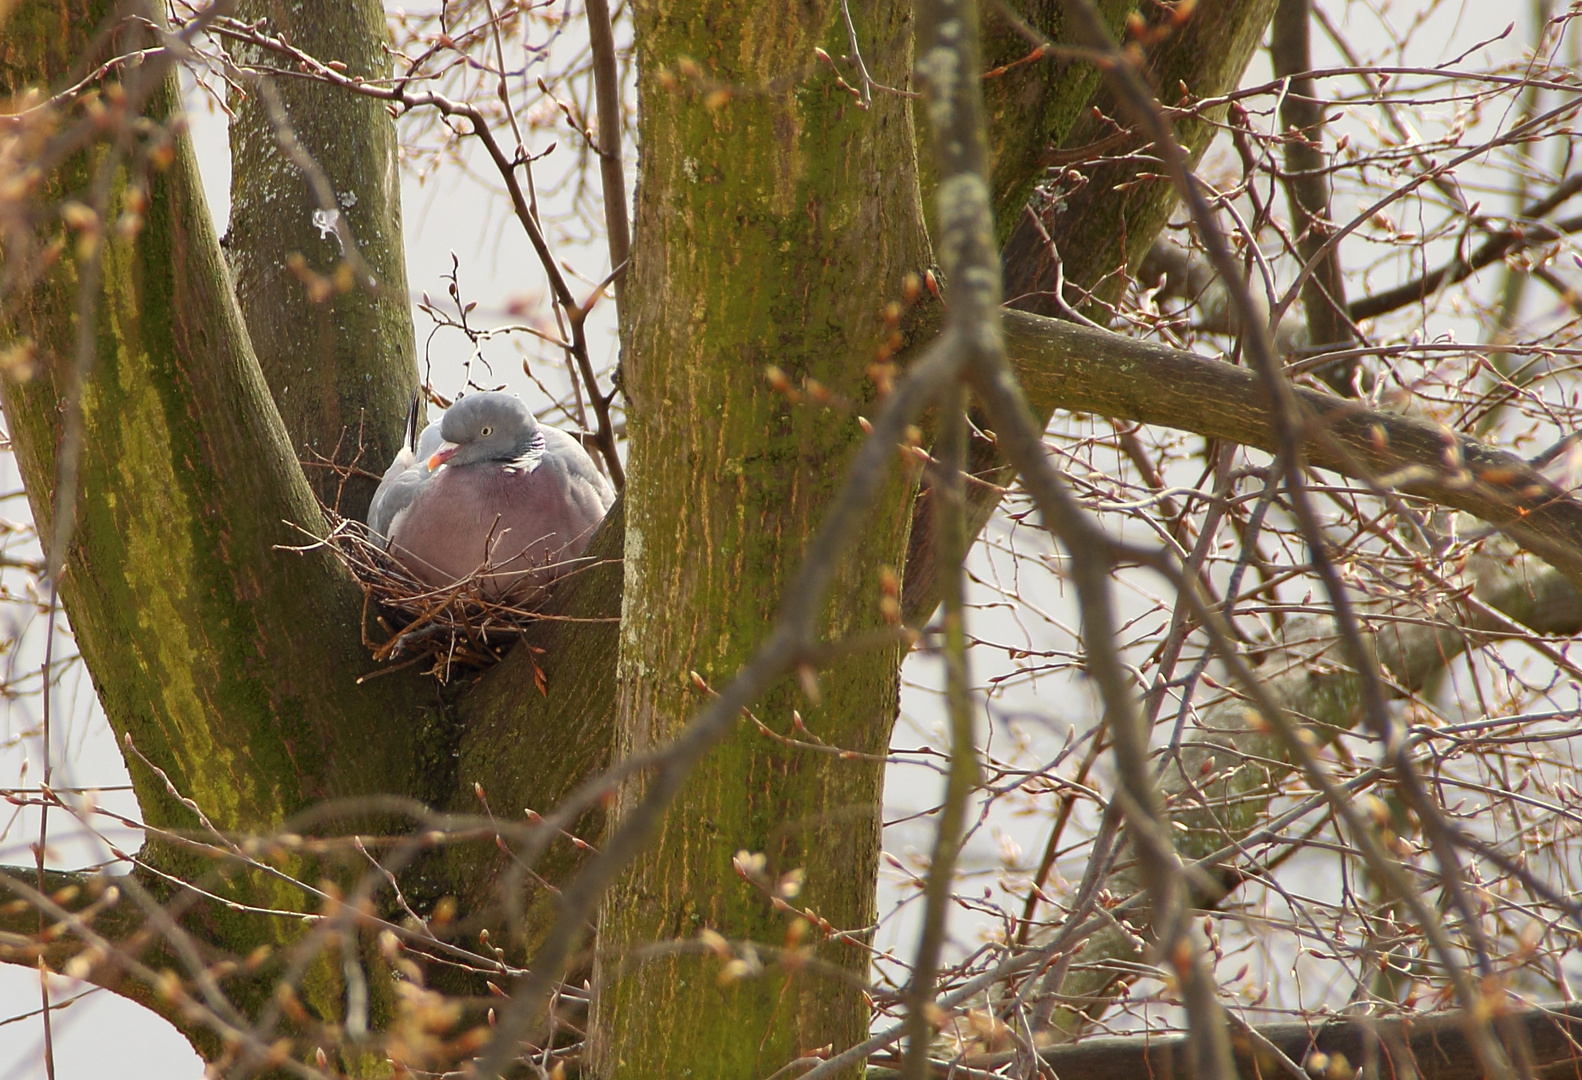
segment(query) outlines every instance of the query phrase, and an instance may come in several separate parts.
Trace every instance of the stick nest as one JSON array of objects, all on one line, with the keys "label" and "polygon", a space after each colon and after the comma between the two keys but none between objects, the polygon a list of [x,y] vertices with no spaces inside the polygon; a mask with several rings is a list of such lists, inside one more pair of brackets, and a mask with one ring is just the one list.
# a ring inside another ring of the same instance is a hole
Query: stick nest
[{"label": "stick nest", "polygon": [[[487,565],[453,585],[437,588],[420,581],[385,550],[384,540],[359,521],[345,518],[326,506],[327,535],[294,550],[304,552],[324,547],[352,573],[364,592],[363,638],[380,668],[359,678],[359,682],[415,665],[426,665],[426,673],[444,683],[481,672],[498,663],[519,639],[528,623],[545,618],[532,609],[544,599],[544,588],[532,590],[526,598],[500,599],[486,595],[485,585],[494,571]],[[534,659],[535,680],[541,692],[545,689],[544,674]]]}]

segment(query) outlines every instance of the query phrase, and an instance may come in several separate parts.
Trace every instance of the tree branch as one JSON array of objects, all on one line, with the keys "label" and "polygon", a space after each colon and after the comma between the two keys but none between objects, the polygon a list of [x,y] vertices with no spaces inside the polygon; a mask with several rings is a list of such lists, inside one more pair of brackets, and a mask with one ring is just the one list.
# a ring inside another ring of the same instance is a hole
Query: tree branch
[{"label": "tree branch", "polygon": [[[1273,19],[1270,52],[1276,76],[1290,80],[1280,102],[1286,169],[1284,180],[1292,212],[1292,226],[1298,253],[1303,263],[1319,257],[1313,273],[1304,282],[1302,293],[1310,347],[1343,350],[1356,340],[1346,311],[1345,284],[1337,247],[1325,247],[1329,230],[1330,196],[1326,157],[1323,151],[1324,127],[1323,105],[1315,96],[1310,50],[1311,0],[1282,0]],[[1360,361],[1352,357],[1323,367],[1321,376],[1339,395],[1354,396],[1353,375]]]},{"label": "tree branch", "polygon": [[[1311,416],[1304,452],[1311,465],[1369,481],[1472,514],[1498,528],[1565,574],[1574,583],[1582,583],[1582,505],[1517,456],[1426,421],[1379,411],[1312,389],[1292,388],[1298,402]],[[1008,311],[1004,322],[1008,353],[1032,403],[1167,426],[1272,451],[1279,445],[1276,425],[1257,376],[1246,369],[1163,346],[1034,315]]]},{"label": "tree branch", "polygon": [[[608,248],[611,262],[612,287],[618,306],[624,290],[624,269],[630,254],[630,226],[622,158],[623,138],[621,87],[608,0],[587,0],[586,7],[591,52],[593,57],[599,131],[598,149]],[[589,392],[598,393],[597,387],[592,387]]]},{"label": "tree branch", "polygon": [[1360,298],[1349,305],[1348,315],[1354,321],[1377,317],[1410,304],[1423,302],[1442,288],[1459,283],[1474,273],[1503,259],[1506,255],[1538,243],[1547,243],[1582,230],[1582,215],[1575,215],[1549,223],[1541,219],[1582,189],[1582,172],[1569,177],[1549,196],[1524,209],[1518,223],[1492,234],[1469,255],[1456,257],[1427,274],[1376,294]]},{"label": "tree branch", "polygon": [[[1311,1076],[1348,1075],[1368,1061],[1380,1062],[1377,1075],[1415,1076],[1420,1080],[1482,1080],[1483,1073],[1463,1034],[1467,1020],[1459,1013],[1446,1013],[1428,1016],[1336,1018],[1320,1025],[1298,1022],[1264,1025],[1233,1033],[1231,1039],[1239,1080],[1267,1080],[1277,1072],[1275,1053],[1306,1066]],[[1043,1050],[1039,1057],[1058,1076],[1097,1080],[1134,1080],[1138,1077],[1171,1077],[1177,1080],[1198,1080],[1185,1035],[1098,1037],[1074,1046]],[[1578,1074],[1578,1044],[1582,1042],[1582,1004],[1566,1003],[1520,1010],[1509,1014],[1531,1043],[1536,1078],[1572,1078]],[[960,1062],[935,1063],[932,1075],[940,1077],[977,1077],[1017,1060],[1014,1052],[970,1057]],[[870,1078],[889,1078],[900,1074],[882,1065],[870,1071]]]},{"label": "tree branch", "polygon": [[[46,941],[39,941],[39,915],[36,906],[8,886],[11,881],[30,882],[35,888],[39,885],[37,867],[0,867],[0,910],[0,962],[33,967],[41,954],[54,970],[60,970],[65,957],[77,952],[81,944],[67,936],[46,934]],[[119,939],[143,922],[129,906],[121,906],[118,895],[106,895],[114,885],[114,878],[106,874],[46,869],[43,873],[42,891],[67,910],[84,917],[89,913],[96,928],[112,939]]]}]

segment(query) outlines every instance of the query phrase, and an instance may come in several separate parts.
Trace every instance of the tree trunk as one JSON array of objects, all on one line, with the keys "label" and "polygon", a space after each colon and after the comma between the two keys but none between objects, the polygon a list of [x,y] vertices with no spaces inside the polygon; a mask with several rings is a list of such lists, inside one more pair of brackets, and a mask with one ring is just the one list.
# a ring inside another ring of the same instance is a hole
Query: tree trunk
[{"label": "tree trunk", "polygon": [[[637,10],[641,146],[633,254],[624,313],[631,444],[617,716],[617,756],[643,753],[671,739],[702,698],[691,674],[723,684],[763,639],[807,542],[862,435],[853,415],[812,403],[792,404],[765,380],[766,365],[779,366],[796,386],[813,377],[867,413],[876,395],[866,371],[886,333],[879,312],[929,260],[918,199],[910,116],[903,100],[879,93],[867,112],[822,68],[807,67],[815,45],[839,56],[849,50],[839,4],[820,4],[790,12],[773,4],[655,4]],[[648,855],[611,892],[601,914],[593,1048],[596,1075],[734,1077],[768,1074],[803,1053],[865,1035],[868,1009],[855,984],[779,965],[723,984],[715,956],[642,953],[645,946],[710,929],[730,939],[787,943],[798,922],[732,869],[735,852],[761,853],[768,889],[785,874],[806,873],[797,900],[857,940],[810,944],[813,956],[865,979],[879,841],[880,767],[871,760],[806,753],[767,739],[747,721],[689,780]],[[893,646],[844,659],[813,702],[788,679],[760,701],[757,717],[786,734],[796,709],[819,739],[864,754],[883,754],[896,712],[900,650]],[[901,567],[911,507],[910,483],[895,479],[832,593],[825,630],[834,641],[880,627],[881,569]],[[877,2],[851,5],[868,70],[883,85],[905,85],[910,67],[909,4]],[[617,806],[631,806],[642,786],[626,785]],[[702,70],[694,77],[677,63],[685,55]]]},{"label": "tree trunk", "polygon": [[[0,387],[13,443],[40,535],[50,544],[62,447],[81,374],[81,455],[75,470],[75,524],[61,577],[61,596],[109,723],[227,834],[268,834],[325,800],[398,792],[432,800],[450,780],[447,734],[432,685],[406,672],[356,685],[371,663],[362,639],[363,593],[328,553],[289,551],[325,529],[323,519],[294,455],[242,326],[184,130],[169,65],[150,60],[126,73],[127,98],[164,126],[116,161],[104,142],[71,158],[41,189],[40,209],[54,215],[62,197],[89,201],[96,178],[108,179],[108,223],[130,208],[128,189],[147,190],[142,229],[134,237],[102,227],[96,288],[92,252],[76,242],[33,284],[11,297],[3,338],[36,349],[38,377]],[[3,37],[4,92],[63,79],[114,6],[41,2],[12,10]],[[142,857],[187,881],[209,880],[221,894],[246,902],[297,908],[313,901],[277,879],[243,874],[215,881],[213,859],[184,847],[150,843]],[[303,927],[215,905],[201,931],[202,940],[237,954],[296,939]],[[199,821],[148,767],[128,757],[143,820],[158,828],[201,830]],[[327,954],[321,975],[303,984],[308,1007],[330,1017],[340,1010],[339,982]],[[137,27],[121,26],[91,63],[139,43]],[[237,985],[243,1009],[268,1001],[267,985],[254,997]],[[354,809],[326,828],[342,833],[350,820],[371,820]],[[287,870],[317,878],[307,861],[286,859]]]},{"label": "tree trunk", "polygon": [[[1122,271],[1136,267],[1177,206],[1178,196],[1150,156],[1139,156],[1147,141],[1125,131],[1130,122],[1102,86],[1052,156],[1059,163],[1104,157],[1102,165],[1087,164],[1059,179],[1046,226],[1061,256],[1066,282],[1111,299],[1123,285]],[[1269,24],[1278,0],[1201,0],[1187,21],[1147,51],[1149,74],[1163,104],[1173,105],[1185,96],[1208,99],[1235,89]],[[1058,311],[1034,295],[1053,289],[1053,267],[1043,255],[1044,241],[1030,223],[1019,218],[1006,245],[1006,297],[1013,307],[1053,315]],[[1174,122],[1177,139],[1195,164],[1218,132],[1212,122],[1224,107],[1201,118],[1177,118]],[[1149,5],[1154,22],[1169,18],[1169,7]],[[1069,301],[1081,307],[1081,294],[1073,293]]]},{"label": "tree trunk", "polygon": [[[403,243],[395,125],[383,103],[303,79],[287,77],[269,80],[288,116],[289,133],[276,128],[259,87],[233,94],[231,220],[225,242],[234,276],[236,293],[255,351],[294,448],[310,464],[330,458],[380,473],[400,447],[409,396],[418,379]],[[384,9],[379,0],[314,0],[288,5],[272,0],[245,0],[235,14],[246,21],[266,19],[266,32],[286,35],[293,45],[321,60],[344,62],[348,75],[372,80],[390,77]],[[300,166],[281,151],[281,138],[293,136],[322,171],[373,281],[355,283],[337,237],[323,227],[323,210]],[[334,472],[309,464],[308,479],[321,501],[361,520],[376,484],[372,478],[354,477],[343,486]],[[235,50],[238,63],[280,68],[282,60],[245,45]],[[302,277],[321,277],[330,291],[316,300]]]}]

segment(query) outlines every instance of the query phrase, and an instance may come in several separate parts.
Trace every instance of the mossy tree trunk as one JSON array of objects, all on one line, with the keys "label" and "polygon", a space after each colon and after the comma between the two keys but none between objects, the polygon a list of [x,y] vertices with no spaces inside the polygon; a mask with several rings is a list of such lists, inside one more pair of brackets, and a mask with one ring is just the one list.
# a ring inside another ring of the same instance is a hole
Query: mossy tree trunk
[{"label": "mossy tree trunk", "polygon": [[[77,521],[61,591],[101,700],[119,736],[129,736],[225,829],[265,829],[326,798],[376,791],[420,791],[426,786],[420,730],[389,731],[391,715],[408,715],[434,699],[418,679],[377,680],[359,689],[354,680],[369,665],[361,637],[362,592],[327,554],[285,551],[324,525],[243,329],[174,99],[174,78],[166,74],[152,90],[148,112],[169,125],[148,141],[171,148],[168,163],[131,160],[121,168],[115,189],[146,185],[146,224],[133,240],[105,229],[100,288],[92,301],[94,366],[84,392]],[[80,248],[67,245],[67,254],[14,305],[5,333],[35,344],[40,374],[33,382],[4,384],[4,405],[35,516],[46,543],[51,534],[58,447],[77,346],[77,292],[85,271]],[[105,157],[82,155],[51,180],[55,196],[76,195]],[[140,792],[150,824],[194,823],[158,786]],[[26,16],[57,10],[40,3],[12,12],[6,42],[13,50],[32,39]],[[72,13],[82,46],[110,4]],[[107,219],[115,220],[125,204],[115,195]]]},{"label": "mossy tree trunk", "polygon": [[[245,97],[233,92],[231,218],[225,241],[238,299],[254,349],[295,450],[309,462],[308,480],[321,500],[348,517],[362,518],[375,486],[370,478],[354,478],[344,485],[319,459],[333,459],[379,473],[400,446],[408,400],[418,378],[403,245],[395,123],[382,102],[295,77],[269,80],[285,113],[286,129],[270,113],[262,87],[243,87]],[[277,0],[247,0],[236,5],[239,19],[260,20],[312,56],[343,61],[348,76],[387,80],[391,73],[384,5],[377,0],[285,4]],[[295,138],[315,160],[355,243],[355,253],[342,252],[340,236],[326,230],[324,212],[299,164],[281,152],[281,137]],[[237,63],[256,65],[271,60],[249,45],[236,48]],[[365,263],[367,278],[356,284],[349,255]],[[319,280],[333,292],[313,298],[307,283]]]},{"label": "mossy tree trunk", "polygon": [[[808,403],[792,404],[764,378],[767,365],[779,366],[797,386],[812,377],[868,413],[877,395],[867,371],[886,335],[880,309],[930,263],[917,186],[911,119],[903,99],[879,94],[868,111],[807,60],[816,46],[843,53],[847,35],[838,2],[804,6],[793,19],[777,5],[651,4],[637,10],[641,150],[633,255],[623,315],[631,455],[617,698],[617,755],[643,753],[671,739],[702,698],[691,673],[712,684],[727,681],[764,638],[806,545],[862,436],[854,415]],[[760,701],[756,715],[773,730],[789,734],[794,710],[820,739],[866,756],[844,759],[787,748],[746,723],[693,774],[648,856],[609,896],[600,920],[594,1051],[600,1076],[758,1076],[818,1047],[862,1037],[868,1018],[861,991],[848,983],[783,967],[718,986],[719,959],[688,954],[643,960],[644,945],[709,929],[732,939],[784,944],[794,921],[732,867],[741,849],[764,856],[763,882],[805,874],[797,900],[842,930],[861,931],[873,923],[882,771],[868,755],[884,753],[897,708],[900,650],[893,646],[848,657],[823,680],[819,700],[809,700],[789,678]],[[825,632],[835,641],[882,627],[880,573],[901,568],[911,511],[911,485],[896,477],[831,594]],[[851,6],[872,77],[885,85],[904,85],[910,68],[909,4],[879,1]],[[869,960],[860,935],[857,941],[820,944],[814,955],[862,978]],[[683,55],[702,69],[695,83],[674,74]],[[727,101],[707,100],[707,85],[739,88]],[[641,780],[627,786],[617,808],[635,800]]]},{"label": "mossy tree trunk", "polygon": [[[60,592],[92,681],[118,740],[129,740],[226,834],[267,834],[324,801],[395,792],[435,801],[450,780],[445,724],[433,688],[405,674],[356,685],[371,663],[362,639],[362,591],[327,553],[289,551],[325,525],[253,352],[232,291],[177,104],[174,72],[150,63],[129,70],[123,88],[160,127],[134,141],[119,161],[103,143],[76,155],[46,180],[40,204],[54,214],[60,199],[85,199],[101,172],[110,179],[104,225],[69,233],[60,221],[41,225],[43,237],[67,241],[55,266],[9,302],[4,336],[36,349],[37,378],[2,386],[5,414],[40,536],[50,544],[64,431],[79,362],[79,311],[89,312],[91,369],[82,393],[75,529],[65,556]],[[123,25],[87,55],[90,41],[118,15],[112,3],[19,4],[5,21],[0,68],[6,93],[59,84],[73,68],[139,45],[136,28]],[[298,909],[310,899],[277,879],[244,875],[215,882],[212,860],[175,845],[149,844],[143,860],[245,902]],[[302,927],[214,905],[194,929],[207,944],[236,955],[295,939]],[[128,757],[143,820],[156,827],[198,831],[199,821],[148,767]],[[308,1007],[333,1020],[341,1008],[339,983],[327,964],[303,986]],[[244,1009],[269,1001],[268,983],[234,984]],[[140,204],[143,226],[134,237],[108,226]],[[165,1011],[209,1054],[219,1047],[169,1007]],[[98,266],[79,238],[91,230],[100,237]]]}]

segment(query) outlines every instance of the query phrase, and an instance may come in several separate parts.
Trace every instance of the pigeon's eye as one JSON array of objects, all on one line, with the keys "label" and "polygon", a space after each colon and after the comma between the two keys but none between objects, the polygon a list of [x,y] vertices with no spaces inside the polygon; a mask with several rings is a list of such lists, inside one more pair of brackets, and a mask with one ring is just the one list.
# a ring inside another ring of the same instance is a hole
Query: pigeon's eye
[{"label": "pigeon's eye", "polygon": [[492,426],[484,426],[480,433],[482,437],[489,437],[492,433]]}]

